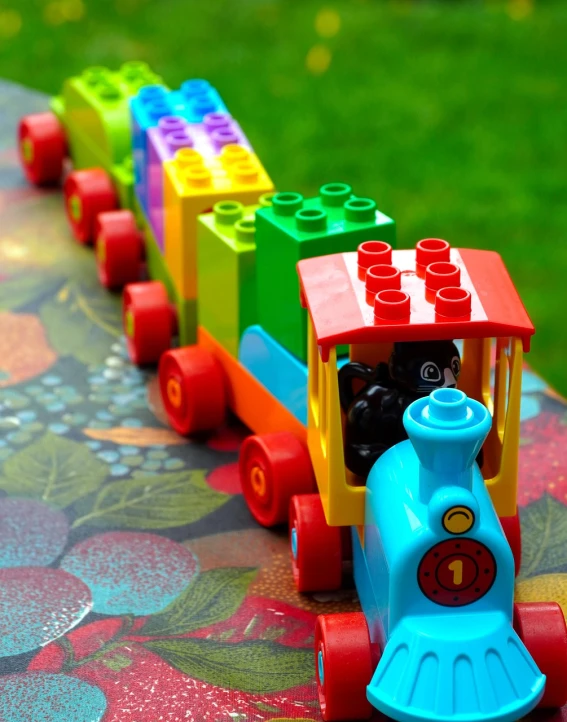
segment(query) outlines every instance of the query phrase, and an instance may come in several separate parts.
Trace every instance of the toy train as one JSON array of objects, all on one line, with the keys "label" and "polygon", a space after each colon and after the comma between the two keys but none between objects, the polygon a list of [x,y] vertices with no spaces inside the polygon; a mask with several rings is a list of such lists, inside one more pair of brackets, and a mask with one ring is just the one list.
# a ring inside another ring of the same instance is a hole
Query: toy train
[{"label": "toy train", "polygon": [[[536,706],[560,706],[567,702],[567,629],[558,604],[513,604],[514,575],[521,561],[520,527],[516,503],[522,362],[534,329],[500,257],[491,252],[454,248],[440,239],[421,240],[413,250],[395,250],[395,222],[344,183],[328,183],[312,199],[295,192],[273,193],[272,181],[216,91],[204,80],[190,80],[171,92],[144,63],[128,63],[116,72],[94,67],[65,82],[61,95],[51,101],[52,112],[22,118],[19,135],[22,168],[30,181],[39,185],[59,183],[68,157],[73,163],[62,184],[71,228],[79,243],[95,243],[99,280],[110,289],[123,289],[124,324],[129,352],[135,364],[159,362],[159,384],[170,423],[181,435],[210,430],[223,423],[230,409],[254,432],[242,445],[239,462],[243,493],[252,515],[265,527],[289,521],[292,567],[299,591],[335,590],[341,586],[345,561],[352,559],[362,613],[319,616],[315,644],[317,679],[324,720],[366,719],[375,708],[398,720],[513,721]],[[495,349],[495,377],[490,376]]]}]

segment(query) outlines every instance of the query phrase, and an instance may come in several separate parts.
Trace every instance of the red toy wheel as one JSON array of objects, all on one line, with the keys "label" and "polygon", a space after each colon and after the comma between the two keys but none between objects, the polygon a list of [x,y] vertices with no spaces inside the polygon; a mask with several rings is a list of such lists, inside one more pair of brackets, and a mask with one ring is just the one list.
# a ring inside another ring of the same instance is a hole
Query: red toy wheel
[{"label": "red toy wheel", "polygon": [[567,703],[567,630],[564,616],[561,608],[558,604],[551,602],[539,603],[515,603],[514,608],[514,628],[542,673],[547,677],[545,692],[538,706],[558,708]]},{"label": "red toy wheel", "polygon": [[325,722],[337,722],[343,720],[363,720],[371,717],[373,709],[366,696],[366,688],[371,680],[375,664],[373,660],[371,644],[366,620],[362,612],[319,615],[316,622],[315,639],[315,655],[317,686],[322,715]]},{"label": "red toy wheel", "polygon": [[124,289],[123,300],[123,321],[129,356],[136,365],[143,365],[157,362],[163,352],[170,348],[175,326],[175,316],[169,302],[166,290],[162,283],[158,281],[128,284]]},{"label": "red toy wheel", "polygon": [[98,214],[116,209],[118,205],[117,197],[111,181],[106,172],[98,168],[74,171],[67,176],[64,185],[64,193],[67,216],[74,236],[79,242],[86,244],[93,240],[95,231],[95,224]]},{"label": "red toy wheel", "polygon": [[58,183],[61,179],[66,151],[66,142],[64,130],[56,116],[51,111],[27,116],[21,119],[18,132],[20,161],[24,173],[29,182],[36,185],[46,185]]},{"label": "red toy wheel", "polygon": [[292,497],[290,511],[290,542],[293,573],[298,592],[310,592],[340,589],[342,581],[342,557],[341,528],[328,526],[319,494],[305,494]]},{"label": "red toy wheel", "polygon": [[102,285],[110,289],[120,289],[127,284],[139,281],[143,251],[143,244],[140,233],[137,228],[134,216],[130,210],[118,210],[98,214],[95,224],[95,235],[97,266],[99,279]]},{"label": "red toy wheel", "polygon": [[211,352],[196,345],[168,351],[161,357],[159,367],[159,380],[162,399],[171,426],[178,434],[187,435],[201,431],[211,431],[221,426],[225,418],[226,406],[225,381],[221,365]]},{"label": "red toy wheel", "polygon": [[257,521],[263,526],[269,527],[287,521],[289,512],[291,498],[295,495],[310,493],[315,491],[315,482],[310,457],[306,447],[299,439],[289,432],[278,432],[260,436],[256,435],[246,438],[240,450],[239,465],[243,494],[250,511]]},{"label": "red toy wheel", "polygon": [[518,575],[521,567],[522,551],[521,528],[519,514],[517,510],[515,515],[511,517],[501,517],[500,520],[504,533],[511,548],[513,554],[515,565],[515,574]]}]

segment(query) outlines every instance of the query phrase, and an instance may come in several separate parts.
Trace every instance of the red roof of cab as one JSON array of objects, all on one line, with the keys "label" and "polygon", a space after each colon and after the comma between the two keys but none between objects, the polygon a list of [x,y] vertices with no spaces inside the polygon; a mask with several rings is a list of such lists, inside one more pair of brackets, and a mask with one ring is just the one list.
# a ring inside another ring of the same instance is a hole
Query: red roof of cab
[{"label": "red roof of cab", "polygon": [[427,239],[418,243],[416,249],[392,251],[388,244],[378,241],[369,241],[361,244],[357,253],[336,254],[302,260],[298,264],[302,305],[309,310],[322,358],[327,361],[330,347],[341,344],[498,337],[518,337],[522,339],[524,350],[529,351],[530,339],[535,330],[499,254],[489,251],[450,248],[447,243],[438,239]]}]

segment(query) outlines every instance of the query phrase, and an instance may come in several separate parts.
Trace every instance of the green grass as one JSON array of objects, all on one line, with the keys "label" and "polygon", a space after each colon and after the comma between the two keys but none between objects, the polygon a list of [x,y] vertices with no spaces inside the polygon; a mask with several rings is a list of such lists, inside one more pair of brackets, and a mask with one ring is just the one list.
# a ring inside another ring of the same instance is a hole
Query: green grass
[{"label": "green grass", "polygon": [[[91,64],[114,65],[128,59],[145,59],[173,86],[187,77],[205,76],[218,86],[232,112],[241,122],[280,189],[314,190],[321,182],[337,179],[350,181],[358,194],[375,196],[380,208],[397,219],[402,246],[409,246],[421,237],[438,236],[460,245],[495,249],[502,253],[538,330],[529,360],[557,388],[567,395],[567,326],[564,315],[567,304],[567,205],[565,201],[567,164],[567,5],[564,1],[493,3],[414,2],[269,0],[96,0],[82,5],[80,0],[0,0],[0,75],[52,93],[57,91],[63,79]],[[331,38],[319,36],[314,19],[324,5],[339,13],[341,29]],[[313,57],[332,58],[327,71],[317,74],[306,68],[308,52]]]}]

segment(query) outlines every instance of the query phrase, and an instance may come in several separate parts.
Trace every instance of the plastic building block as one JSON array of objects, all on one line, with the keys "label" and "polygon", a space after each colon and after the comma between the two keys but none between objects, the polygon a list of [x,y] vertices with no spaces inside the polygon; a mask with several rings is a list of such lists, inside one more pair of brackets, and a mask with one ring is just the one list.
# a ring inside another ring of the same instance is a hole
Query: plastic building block
[{"label": "plastic building block", "polygon": [[307,365],[291,354],[260,327],[256,325],[247,329],[242,336],[238,356],[240,363],[269,390],[271,394],[303,424],[307,424]]},{"label": "plastic building block", "polygon": [[131,102],[132,128],[132,141],[136,182],[136,193],[147,212],[147,167],[148,163],[147,132],[150,128],[156,126],[160,118],[168,116],[180,116],[190,123],[201,123],[208,113],[226,113],[227,109],[218,93],[206,80],[186,80],[177,91],[171,91],[162,85],[145,86]]},{"label": "plastic building block", "polygon": [[185,148],[178,151],[173,159],[164,162],[164,203],[165,259],[179,293],[185,299],[197,299],[197,216],[211,209],[218,201],[235,200],[247,205],[256,203],[259,196],[273,190],[272,182],[256,156],[241,146],[230,144],[223,147],[219,158],[205,158],[193,148]]},{"label": "plastic building block", "polygon": [[357,253],[342,253],[301,261],[298,267],[303,299],[312,318],[317,342],[325,360],[331,346],[339,344],[367,344],[388,341],[417,341],[495,337],[520,337],[527,351],[534,328],[500,256],[495,252],[451,248],[448,242],[437,239],[427,239],[419,242],[414,250],[393,251],[384,244],[363,244]]},{"label": "plastic building block", "polygon": [[395,242],[395,222],[377,210],[374,200],[353,197],[351,186],[341,183],[331,183],[321,187],[318,197],[305,199],[299,193],[279,193],[274,198],[272,207],[258,211],[256,227],[259,321],[263,328],[288,350],[303,360],[307,357],[306,343],[307,333],[306,313],[297,305],[299,288],[295,264],[302,259],[356,249],[364,240],[379,239],[391,244]]},{"label": "plastic building block", "polygon": [[152,72],[145,63],[132,62],[124,64],[116,73],[101,67],[87,68],[81,75],[65,81],[61,95],[52,102],[52,108],[65,128],[69,150],[75,169],[101,167],[109,173],[113,165],[121,163],[131,152],[131,138],[129,98],[135,95],[142,86],[160,81],[159,77]]},{"label": "plastic building block", "polygon": [[242,422],[256,433],[261,435],[287,430],[302,441],[306,441],[306,429],[282,404],[219,343],[202,327],[198,327],[198,345],[211,351],[215,356],[223,369],[227,393],[227,402],[230,409]]},{"label": "plastic building block", "polygon": [[[254,215],[258,205],[246,207],[236,201],[222,201],[214,205],[213,212],[199,216],[197,234],[198,251],[197,262],[199,285],[199,323],[209,331],[233,356],[237,357],[239,340],[246,328],[256,322],[255,227]],[[259,199],[261,203],[270,203],[270,194]]]},{"label": "plastic building block", "polygon": [[[242,336],[238,353],[239,362],[256,378],[260,381],[271,394],[303,424],[307,425],[307,384],[308,376],[307,365],[289,352],[266,332],[261,326],[256,325],[246,329]],[[348,357],[343,357],[338,360],[339,368],[348,361]]]},{"label": "plastic building block", "polygon": [[[492,424],[488,409],[456,389],[436,389],[429,397],[415,401],[405,412],[404,421],[409,439],[388,450],[376,463],[368,478],[364,535],[353,528],[354,573],[372,643],[383,651],[366,693],[369,701],[381,712],[401,722],[420,720],[516,720],[534,708],[542,696],[545,680],[512,626],[514,562],[475,459]],[[326,678],[326,664],[324,647],[318,681]]]},{"label": "plastic building block", "polygon": [[158,121],[158,125],[147,130],[148,157],[147,182],[147,200],[148,214],[161,250],[164,246],[163,213],[163,162],[174,157],[176,151],[182,148],[193,148],[205,158],[213,158],[219,155],[225,145],[236,143],[251,151],[250,145],[239,126],[228,113],[211,113],[205,116],[202,123],[189,123],[183,118],[176,116],[164,116]]}]

